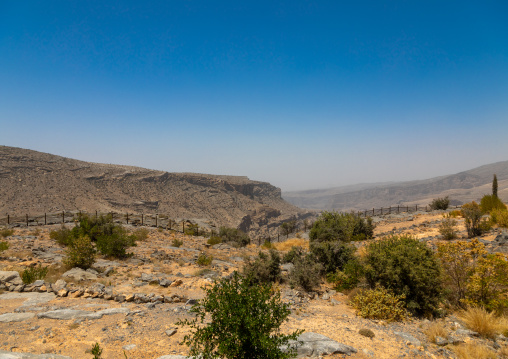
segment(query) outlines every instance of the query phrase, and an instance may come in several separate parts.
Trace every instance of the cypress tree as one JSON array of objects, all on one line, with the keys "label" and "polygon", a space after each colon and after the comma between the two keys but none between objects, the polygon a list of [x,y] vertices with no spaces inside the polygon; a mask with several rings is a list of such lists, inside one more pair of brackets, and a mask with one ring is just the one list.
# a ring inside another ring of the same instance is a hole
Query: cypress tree
[{"label": "cypress tree", "polygon": [[498,197],[498,183],[496,174],[494,174],[493,178],[492,189],[492,193],[493,197]]}]

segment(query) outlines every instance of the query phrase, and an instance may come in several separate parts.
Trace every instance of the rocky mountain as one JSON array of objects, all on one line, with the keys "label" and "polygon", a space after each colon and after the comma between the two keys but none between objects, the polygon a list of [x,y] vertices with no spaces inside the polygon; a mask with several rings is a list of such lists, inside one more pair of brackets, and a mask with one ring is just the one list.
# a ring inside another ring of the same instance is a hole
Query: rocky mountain
[{"label": "rocky mountain", "polygon": [[99,211],[104,212],[157,213],[167,215],[175,220],[182,219],[194,220],[217,226],[238,227],[258,237],[273,235],[281,223],[288,220],[296,220],[304,218],[312,214],[284,201],[281,197],[281,190],[268,183],[250,180],[246,177],[213,175],[189,173],[171,173],[129,166],[111,165],[86,162],[25,149],[0,146],[0,213],[21,214],[28,213],[32,214],[65,210]]},{"label": "rocky mountain", "polygon": [[294,205],[304,208],[318,210],[360,210],[401,205],[412,205],[416,204],[425,206],[435,198],[449,196],[451,203],[457,205],[474,200],[478,201],[485,194],[491,194],[493,174],[497,175],[499,188],[498,193],[501,200],[508,201],[508,160],[483,166],[459,173],[422,180],[404,182],[363,184],[325,189],[291,192],[283,192],[283,198]]}]

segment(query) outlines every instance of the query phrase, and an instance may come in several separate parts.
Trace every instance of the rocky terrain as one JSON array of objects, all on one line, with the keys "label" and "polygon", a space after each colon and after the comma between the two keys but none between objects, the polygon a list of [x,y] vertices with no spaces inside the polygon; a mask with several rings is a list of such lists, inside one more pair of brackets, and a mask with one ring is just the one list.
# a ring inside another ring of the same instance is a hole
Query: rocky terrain
[{"label": "rocky terrain", "polygon": [[0,213],[13,215],[38,214],[47,212],[72,211],[136,213],[160,214],[179,222],[183,219],[206,224],[212,227],[226,226],[240,228],[256,238],[275,236],[278,228],[283,221],[302,219],[312,214],[288,203],[281,198],[281,190],[265,182],[253,181],[245,177],[166,172],[126,166],[90,163],[25,149],[4,146],[0,146]]},{"label": "rocky terrain", "polygon": [[[0,254],[0,358],[93,358],[89,351],[97,341],[104,350],[102,358],[145,358],[174,359],[185,358],[188,348],[180,343],[189,329],[175,324],[179,319],[190,318],[189,307],[204,295],[203,287],[212,285],[213,279],[228,276],[235,270],[241,270],[247,258],[255,256],[263,248],[252,244],[245,248],[235,248],[225,244],[210,246],[205,238],[159,229],[150,229],[148,238],[132,248],[133,256],[126,260],[114,260],[99,258],[90,270],[69,269],[62,266],[64,250],[49,238],[49,231],[60,227],[59,225],[17,228],[6,240],[11,247]],[[481,343],[497,353],[506,352],[507,339],[501,335],[494,340],[482,339],[466,328],[459,318],[451,313],[440,321],[449,334],[435,343],[424,332],[433,323],[425,318],[391,323],[357,317],[349,302],[347,293],[336,292],[328,283],[323,282],[316,292],[307,293],[290,287],[285,283],[278,285],[284,301],[291,305],[291,315],[283,327],[284,333],[304,328],[304,346],[299,349],[299,357],[352,358],[454,358],[453,348],[464,343]],[[432,246],[440,240],[437,227],[443,219],[442,212],[416,212],[375,217],[376,227],[374,240],[390,234],[409,233]],[[495,229],[481,238],[490,250],[508,253],[508,233]],[[17,272],[35,264],[50,267],[46,278],[24,286]],[[214,257],[210,266],[199,266],[196,261],[201,252]],[[306,233],[297,233],[300,242],[305,247]],[[174,238],[184,243],[179,247],[172,247]],[[462,223],[459,227],[459,236],[466,237]],[[276,248],[287,249],[284,243],[275,243]]]},{"label": "rocky terrain", "polygon": [[304,208],[318,210],[330,210],[334,209],[339,211],[352,210],[362,211],[368,209],[401,205],[415,205],[424,206],[428,204],[435,198],[449,196],[452,205],[459,205],[473,200],[479,201],[483,195],[492,193],[492,186],[493,174],[497,174],[499,189],[499,196],[504,202],[508,201],[508,160],[483,166],[465,172],[423,180],[403,182],[362,184],[334,188],[303,191],[283,192],[283,198],[294,205]]}]

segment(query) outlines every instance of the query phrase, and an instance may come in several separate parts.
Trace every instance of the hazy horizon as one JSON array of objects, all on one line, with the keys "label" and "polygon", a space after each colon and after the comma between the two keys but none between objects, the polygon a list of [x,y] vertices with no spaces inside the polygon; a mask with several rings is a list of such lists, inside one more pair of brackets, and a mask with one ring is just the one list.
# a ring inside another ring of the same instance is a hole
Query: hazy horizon
[{"label": "hazy horizon", "polygon": [[82,3],[26,1],[0,4],[0,144],[30,149],[91,162],[131,165],[170,172],[191,172],[246,176],[253,180],[269,182],[285,191],[327,188],[360,183],[418,180],[456,173],[507,159],[508,107],[508,3],[462,1],[413,3],[402,1],[324,2],[293,1],[219,2],[179,2],[93,1]]}]

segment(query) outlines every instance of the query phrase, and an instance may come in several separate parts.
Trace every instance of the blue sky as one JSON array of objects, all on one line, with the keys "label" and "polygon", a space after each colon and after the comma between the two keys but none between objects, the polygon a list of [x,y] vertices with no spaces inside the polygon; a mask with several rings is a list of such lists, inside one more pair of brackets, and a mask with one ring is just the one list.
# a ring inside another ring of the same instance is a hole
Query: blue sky
[{"label": "blue sky", "polygon": [[267,181],[285,190],[319,188],[363,182],[412,180],[453,173],[508,158],[508,1],[216,1],[5,1],[0,1],[0,144],[32,149],[88,161],[132,165],[167,171],[243,175],[255,180]]}]

